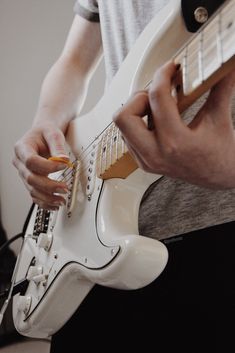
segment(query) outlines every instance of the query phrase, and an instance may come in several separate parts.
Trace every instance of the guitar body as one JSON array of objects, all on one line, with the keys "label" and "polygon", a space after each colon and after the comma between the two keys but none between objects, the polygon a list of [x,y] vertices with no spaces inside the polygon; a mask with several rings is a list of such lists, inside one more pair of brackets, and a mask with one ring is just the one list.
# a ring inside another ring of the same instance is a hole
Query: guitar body
[{"label": "guitar body", "polygon": [[[192,35],[186,30],[181,14],[181,1],[169,1],[169,3],[149,24],[138,39],[106,93],[92,111],[85,115],[77,118],[70,124],[67,136],[68,145],[72,155],[80,161],[74,171],[68,171],[71,185],[69,206],[61,207],[58,212],[38,213],[38,207],[35,205],[27,228],[24,241],[16,266],[16,282],[26,277],[30,280],[26,292],[13,297],[13,317],[16,329],[24,336],[45,338],[51,336],[62,327],[80,305],[95,283],[121,289],[134,289],[144,287],[156,279],[165,268],[168,258],[167,248],[160,241],[139,235],[138,228],[138,218],[139,206],[143,195],[150,185],[160,177],[137,169],[125,178],[113,177],[103,180],[92,171],[97,142],[101,133],[112,121],[112,116],[135,90],[142,89],[148,84],[157,68],[172,57]],[[42,224],[46,225],[41,232],[35,236],[35,222],[39,228]]]}]

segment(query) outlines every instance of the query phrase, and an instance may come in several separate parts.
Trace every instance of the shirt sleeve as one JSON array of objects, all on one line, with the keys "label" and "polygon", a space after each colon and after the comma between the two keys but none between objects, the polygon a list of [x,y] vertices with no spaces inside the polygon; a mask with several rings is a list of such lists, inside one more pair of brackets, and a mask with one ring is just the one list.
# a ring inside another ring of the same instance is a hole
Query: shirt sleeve
[{"label": "shirt sleeve", "polygon": [[74,6],[74,12],[89,21],[94,22],[99,22],[99,12],[98,5],[97,1],[93,0],[77,0]]}]

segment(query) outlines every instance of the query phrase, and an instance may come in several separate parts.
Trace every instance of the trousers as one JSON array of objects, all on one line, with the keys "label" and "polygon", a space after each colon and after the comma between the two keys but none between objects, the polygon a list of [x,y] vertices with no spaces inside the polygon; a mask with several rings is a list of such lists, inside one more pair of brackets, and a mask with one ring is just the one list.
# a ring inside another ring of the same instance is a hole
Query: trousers
[{"label": "trousers", "polygon": [[51,338],[51,353],[77,352],[81,349],[95,349],[101,352],[162,352],[166,353],[175,351],[191,353],[230,352],[235,351],[234,329],[235,315],[235,221],[203,229],[165,240],[169,253],[169,259],[165,269],[159,277],[146,287],[135,290],[121,290],[95,285],[69,321]]}]

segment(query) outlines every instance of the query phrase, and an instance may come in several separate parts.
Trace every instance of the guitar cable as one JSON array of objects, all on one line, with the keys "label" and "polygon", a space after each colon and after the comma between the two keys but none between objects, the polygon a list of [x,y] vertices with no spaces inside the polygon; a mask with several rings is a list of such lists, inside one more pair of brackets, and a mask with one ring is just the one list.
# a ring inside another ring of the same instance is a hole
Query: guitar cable
[{"label": "guitar cable", "polygon": [[[0,258],[2,254],[9,246],[9,245],[15,241],[20,238],[23,238],[24,235],[23,232],[20,233],[7,240],[0,248]],[[2,292],[0,294],[0,300],[1,298],[5,298],[7,297],[9,292],[9,288],[7,288]],[[16,294],[18,293],[18,289],[21,290],[20,287],[20,283],[19,283],[15,284],[15,285],[12,293]],[[23,283],[25,280],[19,282]]]},{"label": "guitar cable", "polygon": [[20,238],[23,238],[24,235],[23,232],[20,233],[14,236],[5,242],[4,243],[0,248],[0,257],[1,255],[7,247],[9,247],[10,244],[16,240]]},{"label": "guitar cable", "polygon": [[[23,296],[26,291],[28,286],[29,280],[25,278],[15,283],[14,282],[15,272],[17,265],[19,256],[21,252],[20,250],[16,260],[15,266],[12,273],[12,279],[9,287],[4,290],[0,294],[0,299],[5,298],[4,304],[3,305],[0,309],[0,325],[1,325],[3,318],[5,312],[10,300],[14,295],[19,293]],[[20,238],[22,238],[22,243],[21,248],[23,244],[24,235],[26,232],[27,227],[32,213],[35,205],[33,202],[30,208],[23,227],[22,232],[14,236],[5,242],[0,248],[0,255],[8,248],[10,244]]]},{"label": "guitar cable", "polygon": [[[27,288],[29,281],[28,279],[24,279],[14,284],[16,285],[13,286],[12,295],[13,296],[19,293],[23,295],[25,292]],[[11,288],[7,288],[2,292],[0,294],[0,299],[3,298],[7,298],[7,297],[9,293],[9,289]]]}]

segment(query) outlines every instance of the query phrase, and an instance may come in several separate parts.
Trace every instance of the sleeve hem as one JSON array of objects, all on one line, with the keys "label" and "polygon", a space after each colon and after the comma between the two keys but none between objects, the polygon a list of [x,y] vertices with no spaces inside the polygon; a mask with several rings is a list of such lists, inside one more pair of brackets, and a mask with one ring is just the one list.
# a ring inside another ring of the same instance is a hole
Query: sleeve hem
[{"label": "sleeve hem", "polygon": [[98,13],[92,12],[83,7],[77,2],[76,3],[74,6],[74,12],[84,18],[88,20],[89,21],[94,22],[98,22],[100,21]]}]

